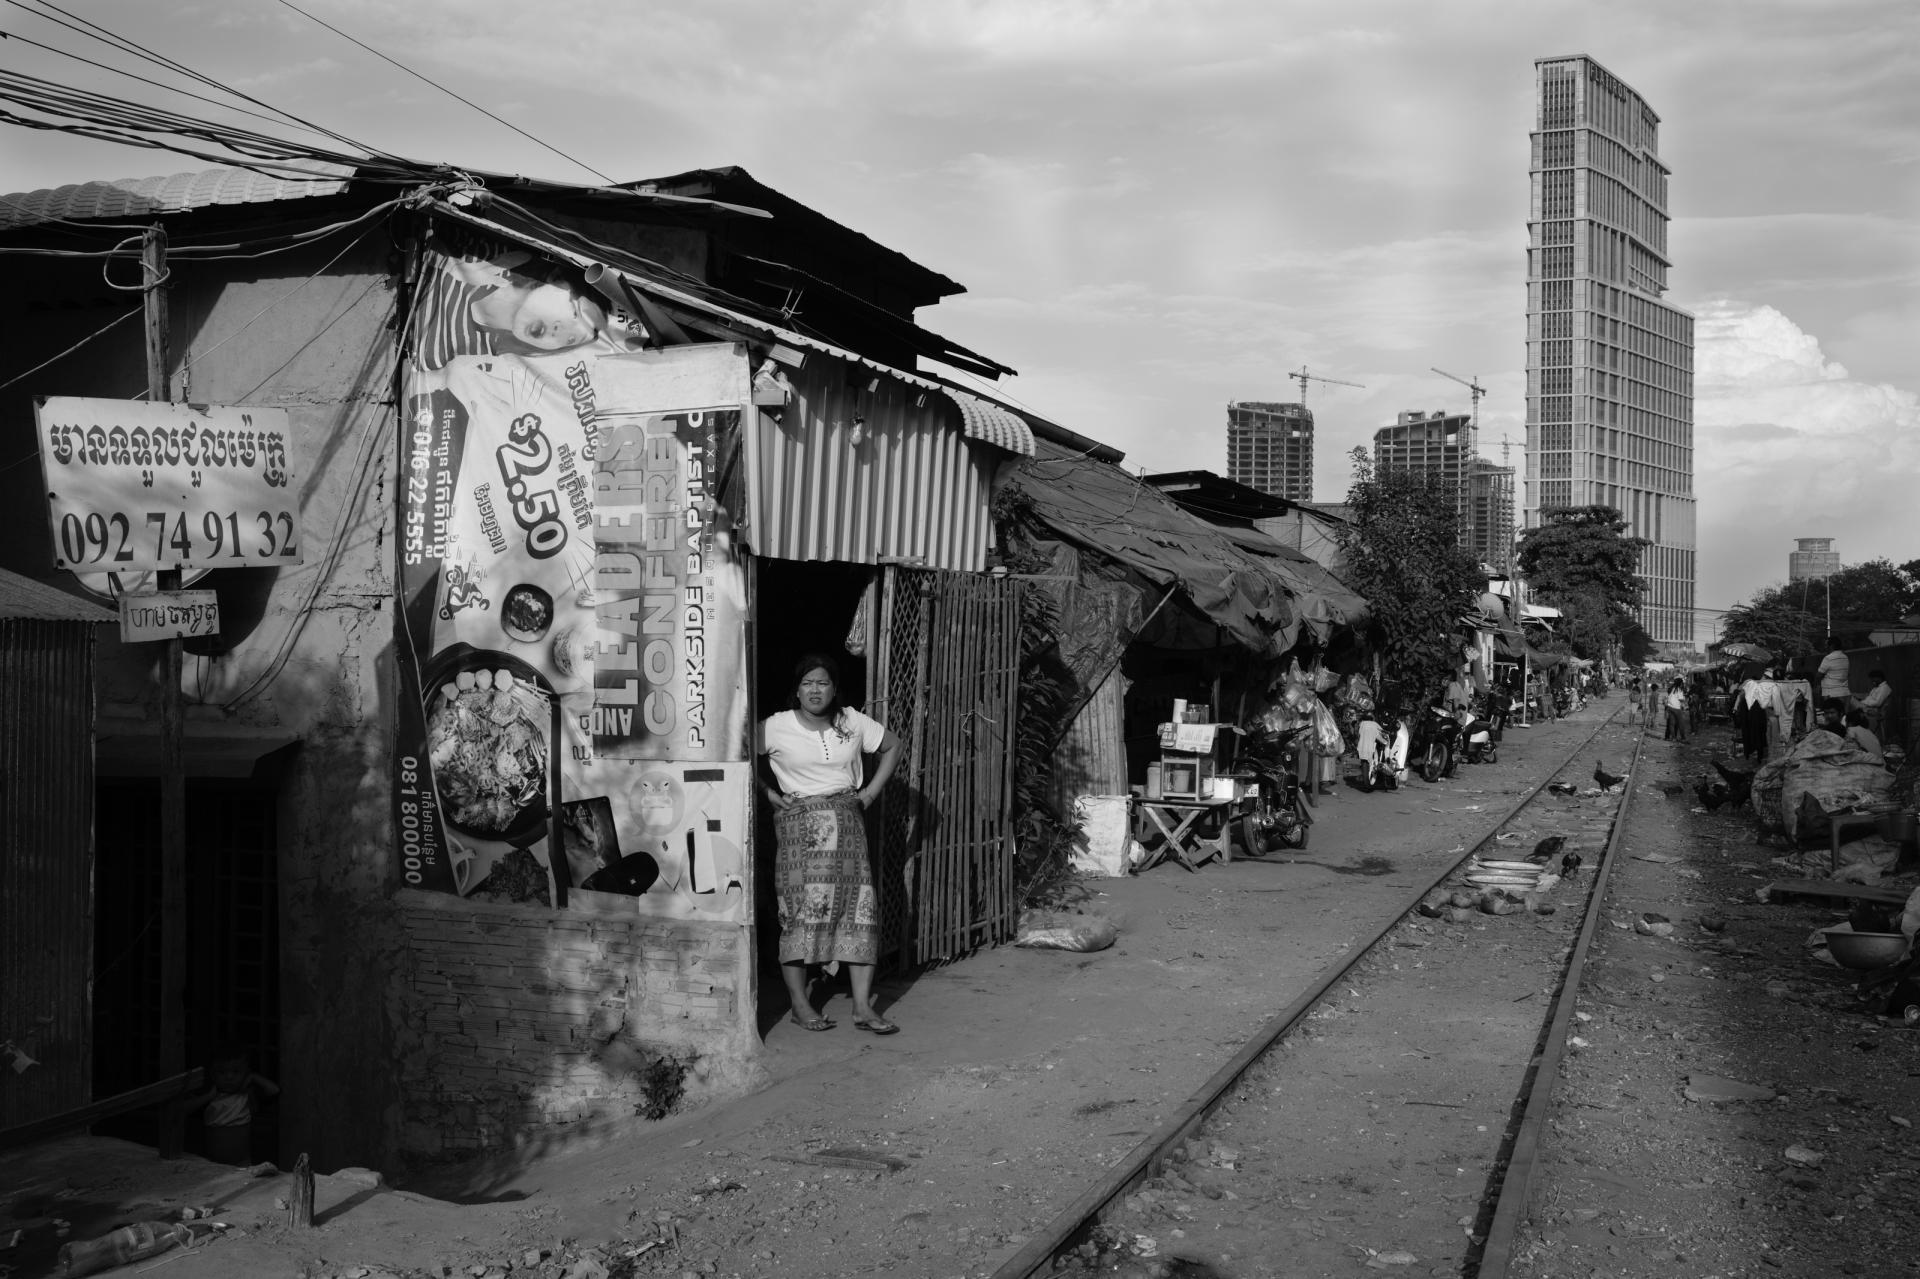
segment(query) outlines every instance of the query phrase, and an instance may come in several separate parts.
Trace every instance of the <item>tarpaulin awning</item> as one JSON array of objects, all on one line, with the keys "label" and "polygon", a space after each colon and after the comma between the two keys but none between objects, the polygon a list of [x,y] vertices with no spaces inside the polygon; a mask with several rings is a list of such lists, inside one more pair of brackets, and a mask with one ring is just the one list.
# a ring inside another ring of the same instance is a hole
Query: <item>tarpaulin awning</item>
[{"label": "tarpaulin awning", "polygon": [[1371,613],[1367,601],[1316,560],[1258,530],[1213,525],[1243,550],[1260,556],[1262,568],[1280,578],[1293,597],[1296,610],[1317,641],[1324,643],[1335,626],[1362,627]]},{"label": "tarpaulin awning", "polygon": [[1186,512],[1163,494],[1110,464],[1090,458],[1052,459],[1030,458],[1020,464],[1013,481],[1031,502],[1032,515],[1067,541],[1111,558],[1156,585],[1176,588],[1201,613],[1247,648],[1262,654],[1282,652],[1296,641],[1301,621],[1285,583],[1258,557],[1236,545],[1226,532]]}]

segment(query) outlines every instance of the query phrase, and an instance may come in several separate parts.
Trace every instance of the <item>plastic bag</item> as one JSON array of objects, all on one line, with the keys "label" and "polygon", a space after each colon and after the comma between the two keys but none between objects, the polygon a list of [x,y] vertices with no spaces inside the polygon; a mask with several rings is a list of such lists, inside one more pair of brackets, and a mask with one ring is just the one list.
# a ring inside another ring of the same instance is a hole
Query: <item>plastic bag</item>
[{"label": "plastic bag", "polygon": [[1106,917],[1098,915],[1080,915],[1033,910],[1022,913],[1014,945],[1022,947],[1087,952],[1102,950],[1112,946],[1117,939],[1117,927]]},{"label": "plastic bag", "polygon": [[1345,753],[1345,743],[1332,712],[1316,701],[1313,711],[1314,735],[1316,749],[1325,756],[1337,758]]},{"label": "plastic bag", "polygon": [[1362,676],[1356,674],[1348,677],[1340,697],[1349,706],[1360,715],[1366,715],[1375,710],[1376,704],[1368,681]]},{"label": "plastic bag", "polygon": [[1313,690],[1317,693],[1324,693],[1336,688],[1341,676],[1328,670],[1320,660],[1316,659],[1308,673]]}]

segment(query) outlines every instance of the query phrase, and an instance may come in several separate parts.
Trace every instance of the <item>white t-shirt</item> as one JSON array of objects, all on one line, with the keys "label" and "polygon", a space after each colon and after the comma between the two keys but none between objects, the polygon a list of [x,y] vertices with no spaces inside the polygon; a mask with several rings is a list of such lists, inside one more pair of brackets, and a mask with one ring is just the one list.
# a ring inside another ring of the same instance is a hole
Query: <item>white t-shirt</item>
[{"label": "white t-shirt", "polygon": [[1827,699],[1846,698],[1849,694],[1850,659],[1843,652],[1831,651],[1821,661],[1818,668],[1820,679],[1820,696]]},{"label": "white t-shirt", "polygon": [[841,710],[838,726],[816,731],[801,725],[796,711],[783,711],[766,718],[759,727],[756,753],[767,755],[775,777],[784,793],[799,796],[817,796],[858,789],[864,784],[863,754],[878,753],[887,730],[877,721],[850,707]]}]

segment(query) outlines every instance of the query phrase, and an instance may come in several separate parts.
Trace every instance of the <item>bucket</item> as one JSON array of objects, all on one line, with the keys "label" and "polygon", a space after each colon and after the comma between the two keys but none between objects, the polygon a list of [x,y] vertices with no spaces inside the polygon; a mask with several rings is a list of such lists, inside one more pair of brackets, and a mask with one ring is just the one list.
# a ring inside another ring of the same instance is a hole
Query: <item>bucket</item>
[{"label": "bucket", "polygon": [[1914,842],[1920,833],[1920,819],[1913,810],[1902,810],[1880,815],[1878,823],[1879,834],[1885,839],[1896,844],[1908,844]]}]

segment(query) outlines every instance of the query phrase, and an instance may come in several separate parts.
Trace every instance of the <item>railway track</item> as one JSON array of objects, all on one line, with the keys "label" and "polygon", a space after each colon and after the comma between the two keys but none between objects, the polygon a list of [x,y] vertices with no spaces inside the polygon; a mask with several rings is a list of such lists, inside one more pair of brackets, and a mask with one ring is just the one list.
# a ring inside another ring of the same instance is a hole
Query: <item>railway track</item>
[{"label": "railway track", "polygon": [[[1137,1275],[1350,1275],[1355,1261],[1389,1273],[1504,1277],[1534,1182],[1548,1107],[1576,1014],[1573,1006],[1632,795],[1569,798],[1548,788],[1556,781],[1589,790],[1595,755],[1639,760],[1640,733],[1615,715],[1603,720],[1469,849],[1416,892],[1298,998],[1271,1018],[1168,1118],[993,1272],[993,1279],[1120,1272]],[[1517,859],[1548,834],[1562,834],[1584,863],[1545,898],[1552,912],[1422,918],[1417,909],[1437,887],[1460,886],[1473,859]]]}]

